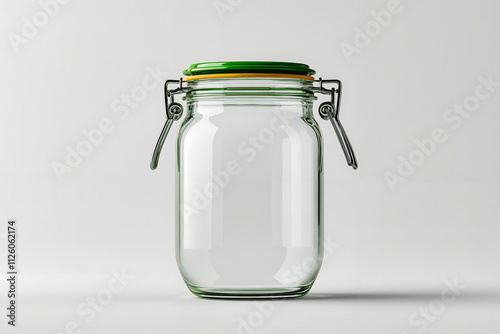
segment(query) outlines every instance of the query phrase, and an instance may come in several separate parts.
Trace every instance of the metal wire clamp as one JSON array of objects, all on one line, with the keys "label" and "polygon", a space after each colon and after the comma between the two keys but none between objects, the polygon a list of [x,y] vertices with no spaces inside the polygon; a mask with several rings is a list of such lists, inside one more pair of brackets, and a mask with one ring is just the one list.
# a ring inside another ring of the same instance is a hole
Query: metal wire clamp
[{"label": "metal wire clamp", "polygon": [[[339,118],[339,112],[342,89],[342,84],[340,80],[332,79],[324,79],[320,78],[314,81],[319,83],[319,87],[313,87],[314,92],[331,96],[331,101],[321,103],[318,110],[320,117],[326,120],[330,120],[330,121],[339,140],[342,149],[345,155],[348,165],[355,169],[359,167],[351,144]],[[323,85],[325,83],[332,83],[337,86],[327,90]]]}]

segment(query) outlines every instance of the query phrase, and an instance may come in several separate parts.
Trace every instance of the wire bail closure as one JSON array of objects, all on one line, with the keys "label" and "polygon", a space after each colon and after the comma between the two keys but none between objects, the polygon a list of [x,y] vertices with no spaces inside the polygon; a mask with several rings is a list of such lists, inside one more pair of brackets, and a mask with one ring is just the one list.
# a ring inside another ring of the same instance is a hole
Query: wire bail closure
[{"label": "wire bail closure", "polygon": [[[312,87],[313,92],[331,96],[331,100],[320,104],[318,111],[321,118],[330,121],[339,140],[342,149],[346,158],[347,164],[354,169],[358,169],[358,163],[351,144],[339,118],[339,112],[342,89],[342,84],[340,80],[334,79],[322,79],[321,77],[313,82],[319,82],[319,87]],[[174,101],[174,95],[184,93],[191,89],[183,86],[186,81],[181,78],[178,80],[165,80],[164,88],[166,115],[167,118],[155,147],[149,167],[153,170],[157,168],[160,155],[164,143],[174,121],[179,120],[183,113],[183,109],[182,105]],[[323,83],[332,83],[337,86],[330,89],[323,88]],[[169,90],[168,88],[169,84],[178,84],[177,88]]]},{"label": "wire bail closure", "polygon": [[[357,160],[354,151],[346,133],[339,119],[339,112],[342,90],[342,84],[340,80],[334,79],[327,79],[323,80],[321,77],[314,82],[319,82],[319,87],[313,87],[313,91],[319,93],[329,95],[331,96],[331,102],[324,102],[318,107],[319,115],[325,120],[330,120],[339,141],[342,149],[346,158],[347,164],[356,170],[358,166]],[[336,84],[336,88],[327,89],[323,87],[323,83],[332,83]]]},{"label": "wire bail closure", "polygon": [[[178,80],[167,80],[164,85],[165,106],[166,110],[166,114],[167,118],[159,137],[153,153],[152,159],[150,163],[150,167],[153,171],[157,168],[160,155],[163,145],[172,125],[174,121],[176,121],[180,119],[183,113],[183,109],[182,105],[174,101],[174,95],[182,93],[190,89],[183,86],[183,79],[181,78]],[[176,88],[171,90],[167,89],[169,84],[176,84],[180,85]]]}]

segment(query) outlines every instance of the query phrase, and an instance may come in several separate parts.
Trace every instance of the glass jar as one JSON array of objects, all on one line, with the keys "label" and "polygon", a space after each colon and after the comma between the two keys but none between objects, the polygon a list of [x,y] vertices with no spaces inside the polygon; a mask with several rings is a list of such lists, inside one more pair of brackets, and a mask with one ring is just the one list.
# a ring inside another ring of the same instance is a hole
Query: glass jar
[{"label": "glass jar", "polygon": [[[316,93],[331,93],[332,101],[322,105],[324,118],[330,118],[352,167],[357,167],[351,147],[339,122],[337,109],[340,96],[340,82],[335,81],[337,88],[325,89],[321,80],[320,87],[314,87],[313,71],[305,64],[272,62],[227,62],[194,64],[185,73],[187,79],[166,83],[167,121],[154,154],[151,167],[156,168],[160,150],[173,120],[181,118],[182,106],[173,101],[174,94],[182,92],[186,94],[187,114],[179,131],[177,143],[176,188],[176,252],[179,269],[189,289],[198,296],[220,298],[274,298],[303,296],[309,291],[320,269],[323,251],[322,243],[323,226],[322,201],[323,183],[322,142],[321,131],[311,112]],[[168,90],[170,83],[179,83],[179,88]]]}]

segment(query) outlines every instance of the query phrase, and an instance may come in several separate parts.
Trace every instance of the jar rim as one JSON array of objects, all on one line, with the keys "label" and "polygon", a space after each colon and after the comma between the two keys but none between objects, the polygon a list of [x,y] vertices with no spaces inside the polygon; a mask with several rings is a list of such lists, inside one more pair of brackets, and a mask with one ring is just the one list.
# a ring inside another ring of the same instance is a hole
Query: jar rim
[{"label": "jar rim", "polygon": [[303,99],[315,99],[312,83],[313,81],[301,78],[281,77],[220,77],[215,78],[207,78],[203,80],[192,80],[187,82],[187,88],[185,98],[187,100],[196,100],[200,98],[217,98],[223,97],[227,98],[240,97],[258,98],[256,97]]}]

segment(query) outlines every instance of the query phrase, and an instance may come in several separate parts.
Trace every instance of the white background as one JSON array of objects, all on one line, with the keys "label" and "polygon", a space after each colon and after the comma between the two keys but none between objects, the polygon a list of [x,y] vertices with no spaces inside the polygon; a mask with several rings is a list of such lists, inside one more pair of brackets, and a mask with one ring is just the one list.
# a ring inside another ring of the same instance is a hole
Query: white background
[{"label": "white background", "polygon": [[[79,326],[75,333],[305,333],[446,333],[491,332],[500,331],[500,140],[500,86],[459,124],[445,121],[448,109],[467,100],[472,101],[480,76],[500,83],[499,1],[491,0],[400,0],[399,14],[393,14],[387,26],[372,31],[369,43],[347,58],[340,46],[355,45],[356,29],[374,28],[372,12],[387,10],[389,1],[266,1],[262,0],[116,1],[69,1],[44,23],[38,1],[0,0],[0,224],[1,263],[6,263],[6,220],[17,218],[19,233],[19,299],[18,328],[9,328],[2,310],[0,332],[37,333],[63,333],[67,324],[73,321]],[[159,85],[126,114],[113,112],[121,97],[140,87],[149,69],[160,68],[164,78],[178,78],[191,63],[220,60],[276,60],[308,63],[321,77],[343,79],[344,94],[341,117],[359,159],[360,169],[348,169],[331,125],[320,119],[325,145],[325,236],[339,245],[325,262],[312,292],[304,299],[264,304],[270,312],[263,312],[254,302],[200,300],[189,293],[177,271],[174,252],[174,135],[168,137],[157,172],[149,170],[149,160],[164,119],[163,93]],[[103,119],[111,120],[113,130],[60,182],[52,166],[54,162],[66,163],[67,146],[74,149],[84,138],[83,131],[97,128]],[[416,140],[430,138],[435,128],[443,129],[446,139],[391,191],[385,173],[397,173],[400,158],[418,157]],[[135,276],[91,321],[75,311],[80,304],[102,293],[117,270]],[[468,287],[451,303],[438,303],[447,279]],[[14,35],[23,36],[24,17],[32,23],[34,14],[44,25],[16,47],[11,41]],[[5,310],[7,285],[2,278],[0,300]],[[215,4],[228,3],[225,12],[216,12]],[[430,316],[424,319],[419,312],[430,308]]]}]

